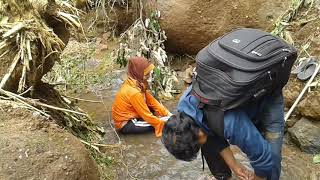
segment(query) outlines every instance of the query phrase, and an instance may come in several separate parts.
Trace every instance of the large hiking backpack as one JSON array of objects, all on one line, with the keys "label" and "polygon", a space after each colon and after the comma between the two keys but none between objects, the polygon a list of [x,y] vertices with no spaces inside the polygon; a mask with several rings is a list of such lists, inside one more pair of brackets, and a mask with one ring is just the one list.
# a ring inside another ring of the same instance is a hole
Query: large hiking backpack
[{"label": "large hiking backpack", "polygon": [[[246,103],[259,99],[269,93],[279,91],[287,84],[292,66],[297,56],[297,52],[295,48],[281,39],[261,30],[246,28],[242,28],[229,33],[217,39],[201,50],[196,57],[196,69],[193,82],[193,93],[204,105],[209,105],[211,114],[210,116],[209,125],[213,118],[218,122],[223,116],[224,111],[238,107]],[[216,128],[221,131],[221,127],[213,127]]]}]

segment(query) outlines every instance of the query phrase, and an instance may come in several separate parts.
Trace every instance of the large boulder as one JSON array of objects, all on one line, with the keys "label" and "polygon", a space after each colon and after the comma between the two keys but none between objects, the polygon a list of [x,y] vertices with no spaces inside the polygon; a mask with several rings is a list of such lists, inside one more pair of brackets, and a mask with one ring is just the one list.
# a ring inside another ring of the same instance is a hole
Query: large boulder
[{"label": "large boulder", "polygon": [[33,113],[27,110],[17,108],[5,107],[1,103],[0,114],[0,152],[1,156],[0,167],[0,179],[4,180],[9,179],[44,179],[51,180],[55,179],[72,180],[98,180],[101,178],[96,164],[83,144],[75,137],[71,134],[42,118],[37,113]]},{"label": "large boulder", "polygon": [[293,142],[298,145],[302,151],[309,153],[320,153],[320,124],[318,123],[314,123],[305,118],[303,118],[297,122],[293,127],[288,129],[289,134]]},{"label": "large boulder", "polygon": [[152,3],[148,0],[147,7],[148,10],[157,9],[162,13],[161,25],[168,35],[167,48],[170,52],[196,54],[201,49],[214,39],[235,28],[240,27],[248,27],[264,29],[271,27],[273,22],[289,7],[291,1],[287,0],[282,1],[270,0],[244,0],[240,1],[218,0],[173,0],[157,1]]},{"label": "large boulder", "polygon": [[320,91],[315,91],[307,94],[306,98],[299,103],[298,108],[299,113],[304,116],[311,118],[315,120],[319,120],[320,122]]}]

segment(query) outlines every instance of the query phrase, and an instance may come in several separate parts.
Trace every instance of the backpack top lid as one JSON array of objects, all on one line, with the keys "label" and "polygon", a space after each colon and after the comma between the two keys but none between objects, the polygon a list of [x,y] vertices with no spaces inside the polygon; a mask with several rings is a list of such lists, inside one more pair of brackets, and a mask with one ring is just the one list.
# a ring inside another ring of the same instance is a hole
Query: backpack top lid
[{"label": "backpack top lid", "polygon": [[[257,29],[243,28],[230,32],[215,40],[197,53],[196,61],[197,65],[193,83],[193,90],[202,103],[231,108],[245,102],[247,98],[241,98],[244,94],[248,94],[248,90],[252,87],[252,92],[257,90],[257,92],[269,85],[271,90],[273,82],[265,84],[265,81],[259,81],[261,77],[265,77],[267,73],[269,81],[275,75],[275,71],[280,70],[279,76],[282,76],[283,86],[287,81],[287,77],[289,77],[291,67],[296,58],[297,52],[295,48],[280,38],[274,36],[269,33]],[[273,69],[280,66],[284,69]],[[275,70],[273,74],[271,74],[271,69]],[[262,83],[261,87],[257,80]],[[257,84],[260,86],[253,87]],[[236,98],[237,103],[234,103]]]},{"label": "backpack top lid", "polygon": [[[197,54],[197,61],[198,61],[212,67],[214,67],[216,62],[210,60],[210,58],[200,58],[207,55],[211,56],[225,64],[234,68],[245,71],[258,71],[268,67],[272,64],[276,63],[296,52],[295,48],[288,44],[280,38],[274,36],[269,33],[257,29],[245,28],[241,28],[226,34],[211,43],[201,51]],[[209,54],[204,56],[204,53]]]}]

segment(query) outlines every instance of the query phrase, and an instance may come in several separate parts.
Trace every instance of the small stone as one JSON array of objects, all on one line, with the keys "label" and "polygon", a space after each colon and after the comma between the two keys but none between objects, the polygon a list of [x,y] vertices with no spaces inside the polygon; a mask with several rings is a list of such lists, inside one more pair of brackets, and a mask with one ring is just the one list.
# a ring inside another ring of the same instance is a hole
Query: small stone
[{"label": "small stone", "polygon": [[34,111],[32,114],[33,117],[39,117],[41,115],[40,112]]}]

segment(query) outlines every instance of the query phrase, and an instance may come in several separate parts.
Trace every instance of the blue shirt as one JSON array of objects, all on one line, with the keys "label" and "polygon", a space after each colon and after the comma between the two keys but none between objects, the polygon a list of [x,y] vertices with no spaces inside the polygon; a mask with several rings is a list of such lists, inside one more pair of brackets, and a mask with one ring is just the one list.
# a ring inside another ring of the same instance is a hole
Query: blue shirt
[{"label": "blue shirt", "polygon": [[[251,164],[255,171],[258,176],[266,177],[270,176],[271,171],[272,167],[272,155],[271,146],[262,136],[253,123],[252,120],[255,116],[261,107],[261,104],[263,104],[263,99],[261,103],[256,104],[252,104],[246,107],[229,110],[224,113],[224,138],[231,144],[236,145],[247,155],[250,160]],[[200,101],[194,96],[190,93],[192,88],[191,85],[184,93],[181,97],[178,104],[178,111],[183,112],[190,116],[197,124],[207,132],[212,131],[203,123],[203,111],[197,107],[199,107]]]}]

